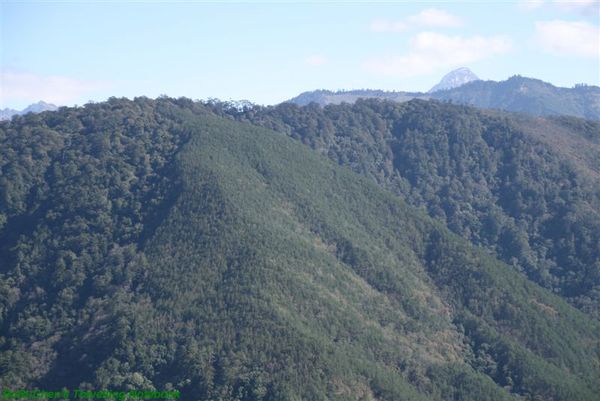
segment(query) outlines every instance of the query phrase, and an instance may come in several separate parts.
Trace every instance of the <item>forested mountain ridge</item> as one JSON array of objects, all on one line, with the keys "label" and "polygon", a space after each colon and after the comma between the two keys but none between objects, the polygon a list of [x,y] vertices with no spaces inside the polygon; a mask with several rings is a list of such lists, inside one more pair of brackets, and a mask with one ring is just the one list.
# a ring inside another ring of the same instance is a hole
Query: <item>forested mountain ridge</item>
[{"label": "forested mountain ridge", "polygon": [[423,208],[433,217],[443,222],[453,231],[474,243],[485,247],[496,256],[541,285],[556,292],[578,307],[597,317],[600,308],[600,123],[568,117],[539,118],[505,113],[480,111],[474,108],[431,101],[415,100],[402,104],[372,100],[358,100],[355,104],[299,107],[290,103],[268,108],[248,108],[241,112],[219,104],[212,105],[219,112],[281,132],[308,145],[336,162],[370,178],[415,206]]},{"label": "forested mountain ridge", "polygon": [[112,99],[105,103],[16,118],[0,125],[0,206],[3,218],[0,260],[0,382],[3,387],[29,386],[128,389],[179,389],[183,399],[259,400],[334,399],[421,400],[594,400],[600,378],[598,323],[444,228],[388,191],[275,132],[218,117],[205,106],[184,99],[134,100]]},{"label": "forested mountain ridge", "polygon": [[573,88],[565,88],[557,87],[537,79],[514,76],[504,81],[490,81],[476,80],[454,88],[427,93],[413,92],[370,90],[366,89],[360,90],[334,91],[320,90],[303,93],[288,101],[300,105],[307,105],[313,102],[323,106],[329,104],[352,103],[361,98],[371,98],[391,100],[401,102],[413,99],[432,99],[470,105],[475,107],[487,109],[496,109],[542,116],[567,115],[589,119],[600,120],[600,87],[591,85],[578,85]]},{"label": "forested mountain ridge", "polygon": [[432,97],[438,100],[449,100],[456,103],[467,104],[481,108],[487,108],[498,109],[544,116],[561,115],[567,115],[589,119],[600,120],[600,87],[591,85],[578,85],[572,88],[563,88],[555,86],[540,80],[518,76],[513,76],[507,80],[498,82],[490,81],[474,81],[450,90],[437,92]]}]

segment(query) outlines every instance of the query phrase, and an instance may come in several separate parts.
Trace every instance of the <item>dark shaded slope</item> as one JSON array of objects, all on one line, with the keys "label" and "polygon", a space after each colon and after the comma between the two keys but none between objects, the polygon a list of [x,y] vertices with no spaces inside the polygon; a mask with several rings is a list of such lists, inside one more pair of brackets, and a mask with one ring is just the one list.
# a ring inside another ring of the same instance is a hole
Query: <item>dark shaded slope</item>
[{"label": "dark shaded slope", "polygon": [[[131,299],[131,290],[139,285],[143,277],[145,259],[138,249],[150,227],[156,226],[179,188],[172,169],[173,155],[189,136],[182,121],[183,110],[173,102],[156,102],[141,98],[134,102],[112,99],[106,103],[38,115],[30,114],[0,125],[0,274],[0,329],[2,353],[0,363],[3,385],[17,388],[32,384],[45,375],[58,375],[60,379],[51,382],[74,385],[79,374],[90,381],[99,361],[90,350],[95,348],[100,355],[111,348],[111,337],[117,330],[105,321],[115,313],[123,299]],[[81,353],[69,353],[69,348],[87,341],[86,326],[105,334],[104,344],[97,344]],[[111,314],[99,308],[111,309]]]},{"label": "dark shaded slope", "polygon": [[[75,386],[118,389],[145,388],[180,389],[184,399],[315,399],[510,400],[518,393],[526,399],[593,400],[599,376],[597,323],[452,234],[369,181],[335,165],[302,146],[274,132],[212,116],[202,106],[165,99],[147,103],[144,99],[134,102],[116,101],[96,107],[136,117],[141,103],[157,121],[170,122],[181,141],[164,155],[161,177],[171,177],[154,212],[143,216],[137,236],[116,243],[111,234],[117,225],[93,226],[99,208],[92,197],[80,197],[79,209],[61,210],[58,202],[50,202],[49,213],[65,224],[53,226],[54,244],[37,239],[48,218],[40,220],[33,234],[21,237],[8,251],[16,259],[8,261],[2,273],[3,313],[0,369],[3,385]],[[47,200],[82,184],[69,178],[62,187],[46,181]],[[93,243],[72,242],[65,233],[82,238],[95,226]],[[61,251],[66,267],[43,257]],[[94,181],[99,192],[114,186],[110,179]],[[84,131],[74,137],[85,144],[91,133]],[[48,279],[34,272],[61,273]],[[148,183],[149,194],[161,186]],[[112,213],[100,213],[102,222]]]}]

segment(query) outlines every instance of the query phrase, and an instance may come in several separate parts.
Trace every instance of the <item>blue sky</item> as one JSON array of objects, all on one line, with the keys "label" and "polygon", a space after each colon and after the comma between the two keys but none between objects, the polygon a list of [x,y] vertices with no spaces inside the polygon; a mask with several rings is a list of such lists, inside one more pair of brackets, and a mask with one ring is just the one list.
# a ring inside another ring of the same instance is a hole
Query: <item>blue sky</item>
[{"label": "blue sky", "polygon": [[245,99],[262,104],[275,104],[308,90],[370,88],[393,90],[426,91],[451,69],[468,66],[482,79],[503,80],[515,74],[538,78],[560,86],[570,87],[577,83],[600,85],[600,20],[599,1],[561,2],[552,1],[456,2],[351,2],[212,2],[190,1],[168,2],[146,1],[0,1],[0,107],[22,108],[35,101],[43,100],[63,105],[83,104],[90,100],[99,101],[111,96],[185,96],[194,99]]}]

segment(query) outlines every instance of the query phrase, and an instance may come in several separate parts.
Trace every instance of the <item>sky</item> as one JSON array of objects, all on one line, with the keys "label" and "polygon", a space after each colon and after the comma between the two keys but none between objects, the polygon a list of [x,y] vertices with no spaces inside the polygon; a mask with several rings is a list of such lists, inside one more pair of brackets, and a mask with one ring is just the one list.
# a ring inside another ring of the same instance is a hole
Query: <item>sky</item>
[{"label": "sky", "polygon": [[247,100],[260,104],[276,104],[313,89],[375,89],[409,91],[427,91],[448,72],[459,67],[468,67],[482,79],[499,81],[517,75],[541,79],[557,86],[570,87],[578,83],[600,85],[600,0],[558,1],[390,1],[363,2],[353,1],[173,1],[0,1],[0,108],[21,109],[39,99],[59,105],[80,105],[114,96],[125,97],[164,95],[197,99]]}]

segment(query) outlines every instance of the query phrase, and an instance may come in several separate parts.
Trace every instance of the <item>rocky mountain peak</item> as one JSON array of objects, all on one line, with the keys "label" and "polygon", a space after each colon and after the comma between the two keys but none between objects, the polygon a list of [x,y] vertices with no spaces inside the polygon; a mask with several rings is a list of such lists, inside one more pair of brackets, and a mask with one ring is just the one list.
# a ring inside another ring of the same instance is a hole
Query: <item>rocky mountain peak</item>
[{"label": "rocky mountain peak", "polygon": [[471,70],[465,67],[462,67],[452,71],[444,76],[439,83],[430,89],[428,93],[430,93],[442,90],[452,89],[463,85],[469,82],[474,81],[479,79]]}]

